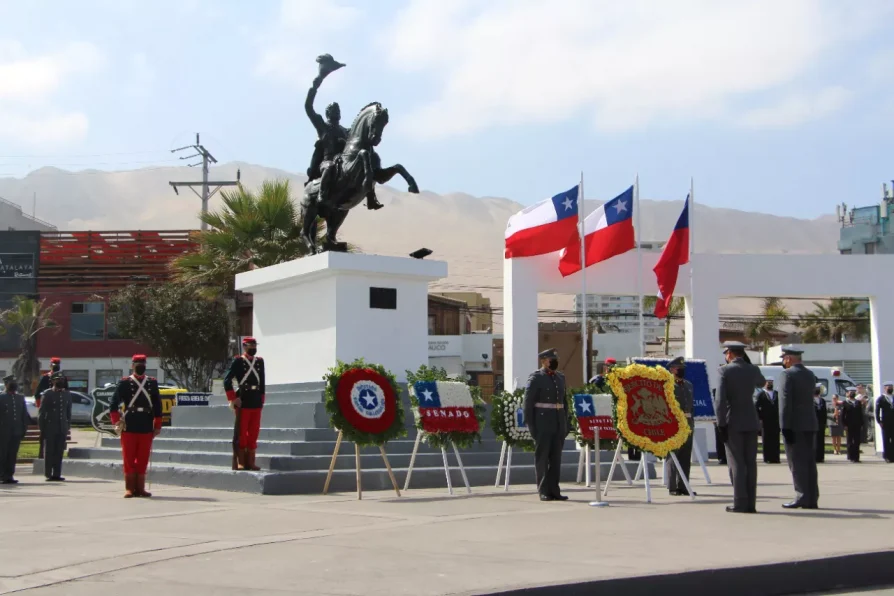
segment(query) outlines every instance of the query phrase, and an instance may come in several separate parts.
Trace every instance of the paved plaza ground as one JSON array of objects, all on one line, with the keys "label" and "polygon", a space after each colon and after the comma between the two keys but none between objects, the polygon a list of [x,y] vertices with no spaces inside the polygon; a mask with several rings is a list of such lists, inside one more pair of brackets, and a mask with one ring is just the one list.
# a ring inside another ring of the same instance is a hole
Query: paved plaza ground
[{"label": "paved plaza ground", "polygon": [[[731,494],[726,467],[710,466],[715,484],[708,486],[694,467],[695,503],[655,489],[653,504],[645,504],[643,488],[616,487],[609,494],[610,508],[589,508],[593,490],[571,485],[564,488],[571,501],[540,503],[529,486],[513,486],[508,494],[496,488],[477,488],[471,496],[448,497],[445,490],[408,491],[400,500],[391,492],[364,493],[362,502],[354,494],[270,497],[155,485],[153,499],[122,499],[123,483],[80,478],[56,485],[20,469],[21,485],[0,489],[0,594],[65,595],[193,596],[243,594],[386,595],[484,594],[525,587],[796,561],[894,549],[894,467],[872,457],[858,466],[832,455],[820,469],[821,511],[786,511],[780,506],[793,495],[786,464],[759,467],[759,516],[725,513]],[[643,593],[616,584],[591,593]]]}]

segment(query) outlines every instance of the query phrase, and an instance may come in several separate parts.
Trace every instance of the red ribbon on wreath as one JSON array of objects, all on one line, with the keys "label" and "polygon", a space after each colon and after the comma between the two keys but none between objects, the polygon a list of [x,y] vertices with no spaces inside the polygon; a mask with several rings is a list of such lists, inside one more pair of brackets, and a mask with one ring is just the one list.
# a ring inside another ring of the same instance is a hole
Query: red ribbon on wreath
[{"label": "red ribbon on wreath", "polygon": [[388,430],[394,423],[397,410],[395,393],[387,378],[370,368],[355,368],[347,370],[340,378],[336,390],[337,403],[343,417],[356,431],[372,434],[379,434]]}]

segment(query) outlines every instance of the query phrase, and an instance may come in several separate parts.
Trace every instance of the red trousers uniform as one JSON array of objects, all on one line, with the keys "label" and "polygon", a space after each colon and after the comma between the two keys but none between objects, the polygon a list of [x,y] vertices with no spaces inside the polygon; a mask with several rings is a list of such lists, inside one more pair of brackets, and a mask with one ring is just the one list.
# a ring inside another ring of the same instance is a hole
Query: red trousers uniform
[{"label": "red trousers uniform", "polygon": [[153,438],[153,433],[138,433],[125,431],[121,435],[121,441],[123,460],[124,474],[130,474],[145,475],[147,470],[150,456]]},{"label": "red trousers uniform", "polygon": [[261,421],[262,409],[258,408],[247,409],[241,407],[240,416],[239,441],[239,448],[243,449],[256,450]]}]

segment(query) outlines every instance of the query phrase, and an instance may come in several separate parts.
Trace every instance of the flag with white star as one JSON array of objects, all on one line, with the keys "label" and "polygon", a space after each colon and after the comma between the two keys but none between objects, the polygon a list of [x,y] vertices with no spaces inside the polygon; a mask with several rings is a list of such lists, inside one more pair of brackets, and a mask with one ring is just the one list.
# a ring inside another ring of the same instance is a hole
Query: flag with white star
[{"label": "flag with white star", "polygon": [[614,426],[611,414],[611,395],[574,394],[573,398],[574,412],[579,425],[581,436],[586,440],[591,442],[594,438],[594,429],[599,427],[600,439],[617,439],[617,432]]},{"label": "flag with white star", "polygon": [[449,432],[477,432],[479,428],[478,421],[475,415],[474,404],[468,385],[460,382],[440,381],[419,381],[413,384],[412,391],[418,402],[418,414],[422,421],[424,431],[432,433]]}]

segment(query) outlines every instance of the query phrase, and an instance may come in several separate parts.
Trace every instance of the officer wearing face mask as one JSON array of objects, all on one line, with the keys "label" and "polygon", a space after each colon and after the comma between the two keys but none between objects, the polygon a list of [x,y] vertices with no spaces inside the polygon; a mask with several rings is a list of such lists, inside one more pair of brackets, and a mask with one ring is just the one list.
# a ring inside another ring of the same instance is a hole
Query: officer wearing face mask
[{"label": "officer wearing face mask", "polygon": [[39,410],[38,420],[41,436],[45,442],[44,463],[45,468],[44,472],[47,481],[64,481],[61,472],[66,441],[70,428],[72,412],[72,402],[71,393],[66,389],[67,383],[61,372],[54,372],[51,377],[52,387],[43,392],[41,404]]},{"label": "officer wearing face mask", "polygon": [[24,436],[31,421],[26,408],[24,396],[18,392],[18,387],[14,375],[9,375],[3,379],[5,390],[0,393],[0,484],[17,484],[18,480],[14,479],[15,468],[20,443]]},{"label": "officer wearing face mask", "polygon": [[568,432],[565,404],[566,385],[564,375],[558,371],[558,355],[554,348],[539,353],[540,368],[530,375],[526,384],[524,409],[526,422],[535,443],[535,476],[541,501],[567,500],[568,497],[561,495],[559,485],[562,453]]}]

